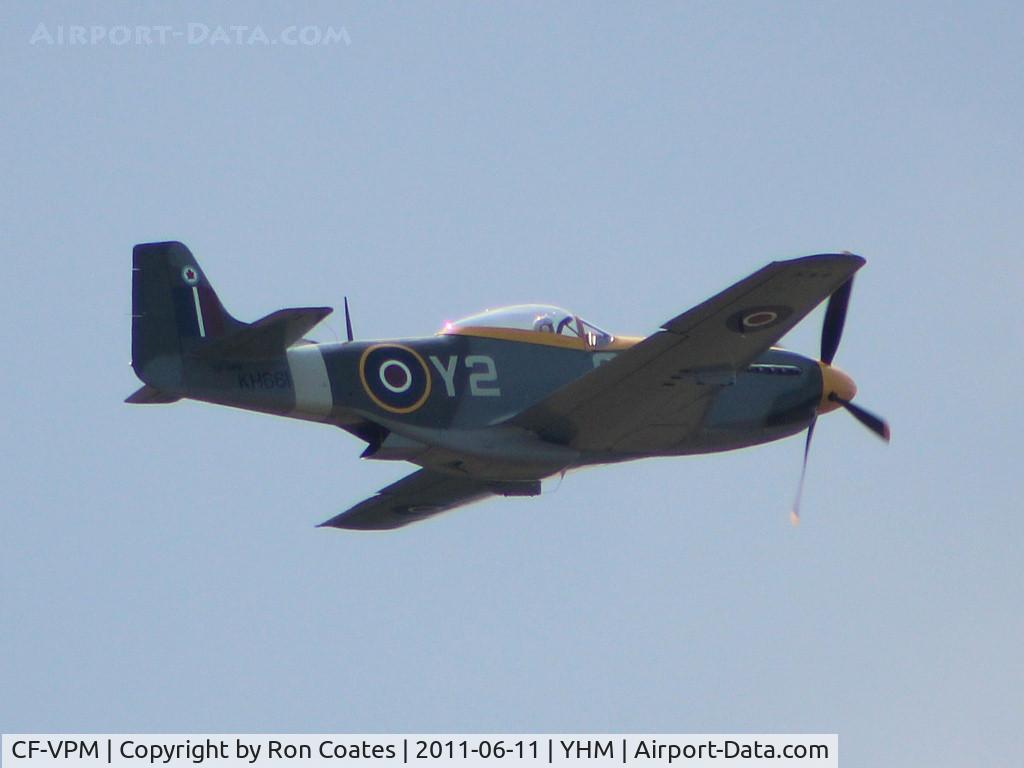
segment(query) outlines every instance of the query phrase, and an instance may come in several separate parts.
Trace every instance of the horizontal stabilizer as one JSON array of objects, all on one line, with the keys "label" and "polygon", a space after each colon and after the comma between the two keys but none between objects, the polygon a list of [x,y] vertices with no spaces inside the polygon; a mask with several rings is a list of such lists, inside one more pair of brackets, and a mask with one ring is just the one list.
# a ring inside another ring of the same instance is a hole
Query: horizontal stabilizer
[{"label": "horizontal stabilizer", "polygon": [[259,359],[281,354],[333,311],[330,307],[281,309],[227,335],[205,344],[193,353],[197,357],[208,358]]},{"label": "horizontal stabilizer", "polygon": [[182,398],[168,394],[156,388],[149,385],[145,385],[130,395],[124,402],[134,404],[167,404],[176,402]]}]

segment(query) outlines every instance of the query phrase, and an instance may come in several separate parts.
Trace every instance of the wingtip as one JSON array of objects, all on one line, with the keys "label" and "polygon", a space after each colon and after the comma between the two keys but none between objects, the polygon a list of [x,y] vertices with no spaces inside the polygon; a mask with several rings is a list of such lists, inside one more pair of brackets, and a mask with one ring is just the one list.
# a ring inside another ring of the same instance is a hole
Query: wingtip
[{"label": "wingtip", "polygon": [[343,514],[317,524],[315,528],[331,528],[341,530],[362,530],[367,528],[360,526],[356,521],[345,519]]},{"label": "wingtip", "polygon": [[773,262],[774,265],[784,265],[804,262],[809,263],[826,263],[831,262],[834,264],[843,262],[854,265],[854,271],[858,270],[866,264],[866,258],[848,251],[842,251],[840,252],[821,253],[790,259],[784,259]]}]

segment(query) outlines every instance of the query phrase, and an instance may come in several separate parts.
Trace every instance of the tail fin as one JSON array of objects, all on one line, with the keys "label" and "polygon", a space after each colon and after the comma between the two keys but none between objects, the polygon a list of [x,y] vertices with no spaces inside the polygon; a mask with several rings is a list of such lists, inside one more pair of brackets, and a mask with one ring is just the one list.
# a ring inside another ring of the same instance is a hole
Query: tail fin
[{"label": "tail fin", "polygon": [[302,336],[332,311],[330,307],[315,307],[282,309],[250,324],[237,320],[226,311],[195,258],[186,246],[179,242],[137,244],[133,251],[132,367],[145,386],[128,397],[129,403],[169,403],[188,395],[190,380],[205,365],[225,360],[240,361],[271,358],[285,354],[288,347],[302,340]]},{"label": "tail fin", "polygon": [[132,367],[142,381],[159,390],[181,392],[184,386],[183,357],[191,353],[205,342],[225,335],[245,326],[226,311],[193,255],[183,243],[173,242],[138,244],[133,248],[132,321]]}]

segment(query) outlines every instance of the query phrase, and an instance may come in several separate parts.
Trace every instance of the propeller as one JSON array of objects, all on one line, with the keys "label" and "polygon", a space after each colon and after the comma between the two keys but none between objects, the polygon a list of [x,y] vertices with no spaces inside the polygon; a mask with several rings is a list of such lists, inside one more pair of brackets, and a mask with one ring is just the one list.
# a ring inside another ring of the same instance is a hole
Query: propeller
[{"label": "propeller", "polygon": [[890,442],[890,429],[887,423],[880,417],[861,407],[856,405],[850,401],[842,398],[833,392],[828,397],[829,400],[836,402],[847,411],[862,424],[873,432],[886,442]]},{"label": "propeller", "polygon": [[796,496],[790,514],[790,521],[793,526],[797,526],[800,520],[799,513],[799,508],[802,496],[810,447],[817,419],[816,414],[808,428],[804,450],[802,468]]},{"label": "propeller", "polygon": [[[831,366],[842,338],[853,282],[852,277],[833,293],[827,306],[822,330],[820,359],[822,366],[823,399],[808,427],[804,450],[801,474],[790,517],[791,523],[796,526],[799,522],[799,511],[811,443],[819,413],[841,407],[866,427],[888,443],[890,439],[890,430],[886,420],[851,402],[857,388],[849,377]],[[825,403],[835,403],[833,407],[826,407]]]},{"label": "propeller", "polygon": [[344,299],[344,307],[347,338],[349,342],[353,341],[353,332],[350,315],[347,295]]}]

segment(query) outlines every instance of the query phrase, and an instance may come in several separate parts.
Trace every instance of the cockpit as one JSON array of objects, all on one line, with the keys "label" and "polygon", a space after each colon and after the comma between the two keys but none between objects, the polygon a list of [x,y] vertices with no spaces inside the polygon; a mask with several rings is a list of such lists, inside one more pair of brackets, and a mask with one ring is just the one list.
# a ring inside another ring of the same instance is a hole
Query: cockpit
[{"label": "cockpit", "polygon": [[[556,306],[538,305],[518,305],[489,310],[451,322],[446,322],[439,334],[454,334],[473,335],[475,331],[492,330],[505,330],[522,333],[551,334],[552,339],[581,342],[587,349],[599,349],[609,346],[614,340],[613,336],[565,309]],[[542,341],[542,337],[538,337],[536,341]]]}]

